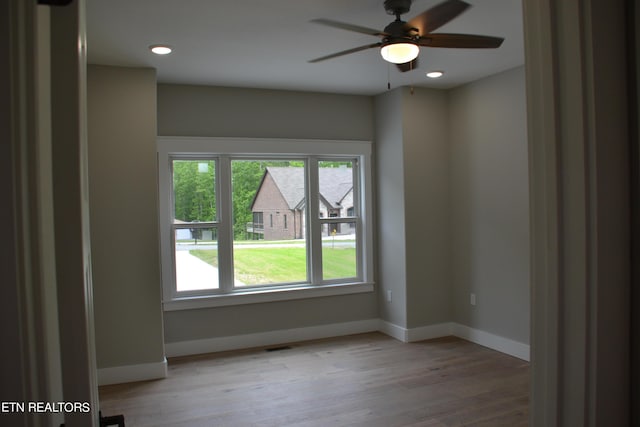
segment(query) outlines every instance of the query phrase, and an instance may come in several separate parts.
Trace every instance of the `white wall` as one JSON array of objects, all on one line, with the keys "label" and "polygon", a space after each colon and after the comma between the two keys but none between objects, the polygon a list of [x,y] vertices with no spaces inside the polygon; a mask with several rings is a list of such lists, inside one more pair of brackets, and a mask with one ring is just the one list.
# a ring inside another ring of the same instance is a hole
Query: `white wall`
[{"label": "white wall", "polygon": [[[523,343],[529,343],[529,235],[528,168],[524,68],[516,68],[450,91],[451,207],[451,259],[454,320],[458,323]],[[470,305],[470,292],[477,296],[477,306]]]}]

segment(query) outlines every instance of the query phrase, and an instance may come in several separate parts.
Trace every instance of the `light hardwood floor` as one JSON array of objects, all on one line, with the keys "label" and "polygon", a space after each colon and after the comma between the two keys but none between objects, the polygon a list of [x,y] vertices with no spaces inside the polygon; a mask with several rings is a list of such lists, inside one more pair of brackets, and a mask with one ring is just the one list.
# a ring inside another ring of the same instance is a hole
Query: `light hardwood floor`
[{"label": "light hardwood floor", "polygon": [[527,426],[529,410],[529,363],[453,337],[407,344],[378,333],[367,334],[290,344],[290,349],[271,351],[256,349],[169,359],[169,378],[162,380],[100,387],[100,399],[103,415],[124,414],[127,427],[142,426],[278,426],[365,426],[369,427],[414,426]]}]

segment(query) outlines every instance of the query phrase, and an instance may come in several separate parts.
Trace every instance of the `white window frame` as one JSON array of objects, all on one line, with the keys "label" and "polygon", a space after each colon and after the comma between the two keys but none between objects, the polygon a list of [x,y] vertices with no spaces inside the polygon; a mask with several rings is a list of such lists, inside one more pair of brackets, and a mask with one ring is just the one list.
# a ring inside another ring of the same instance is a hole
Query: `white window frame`
[{"label": "white window frame", "polygon": [[[162,269],[163,307],[167,311],[274,301],[289,300],[366,292],[372,292],[374,288],[371,156],[372,151],[371,142],[362,141],[238,138],[189,137],[158,137],[157,142],[161,265]],[[357,213],[355,217],[323,218],[311,214],[318,211],[318,197],[308,197],[307,222],[308,258],[311,283],[257,287],[239,290],[231,285],[233,277],[233,233],[231,221],[231,159],[305,159],[307,166],[306,180],[307,194],[319,194],[318,175],[311,172],[317,170],[319,161],[357,159],[357,169],[354,173],[354,206]],[[171,161],[175,158],[184,159],[202,157],[216,159],[216,203],[219,255],[220,289],[178,293],[176,289],[174,267],[172,185]],[[342,280],[319,280],[322,258],[321,223],[346,222],[356,222],[357,258],[359,276],[346,282]]]}]

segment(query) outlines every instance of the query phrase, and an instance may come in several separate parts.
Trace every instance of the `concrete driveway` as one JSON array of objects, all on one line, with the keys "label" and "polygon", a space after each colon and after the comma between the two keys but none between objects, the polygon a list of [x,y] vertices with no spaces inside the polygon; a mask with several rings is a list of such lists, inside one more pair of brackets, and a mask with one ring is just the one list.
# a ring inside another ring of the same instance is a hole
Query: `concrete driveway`
[{"label": "concrete driveway", "polygon": [[[184,291],[210,289],[219,289],[219,278],[218,269],[195,256],[190,254],[188,250],[179,250],[175,252],[176,268],[176,281],[177,291]],[[234,286],[247,286],[243,282],[236,280]]]}]

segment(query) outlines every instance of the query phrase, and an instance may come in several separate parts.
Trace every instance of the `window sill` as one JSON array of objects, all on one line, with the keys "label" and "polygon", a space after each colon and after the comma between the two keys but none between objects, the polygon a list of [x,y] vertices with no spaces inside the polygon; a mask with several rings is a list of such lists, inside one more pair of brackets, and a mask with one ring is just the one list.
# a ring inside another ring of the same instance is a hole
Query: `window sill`
[{"label": "window sill", "polygon": [[173,311],[248,304],[293,300],[371,292],[375,289],[373,283],[354,283],[352,284],[340,284],[317,286],[303,286],[292,288],[272,289],[256,289],[249,291],[230,294],[190,297],[178,298],[168,301],[163,302],[164,311]]}]

